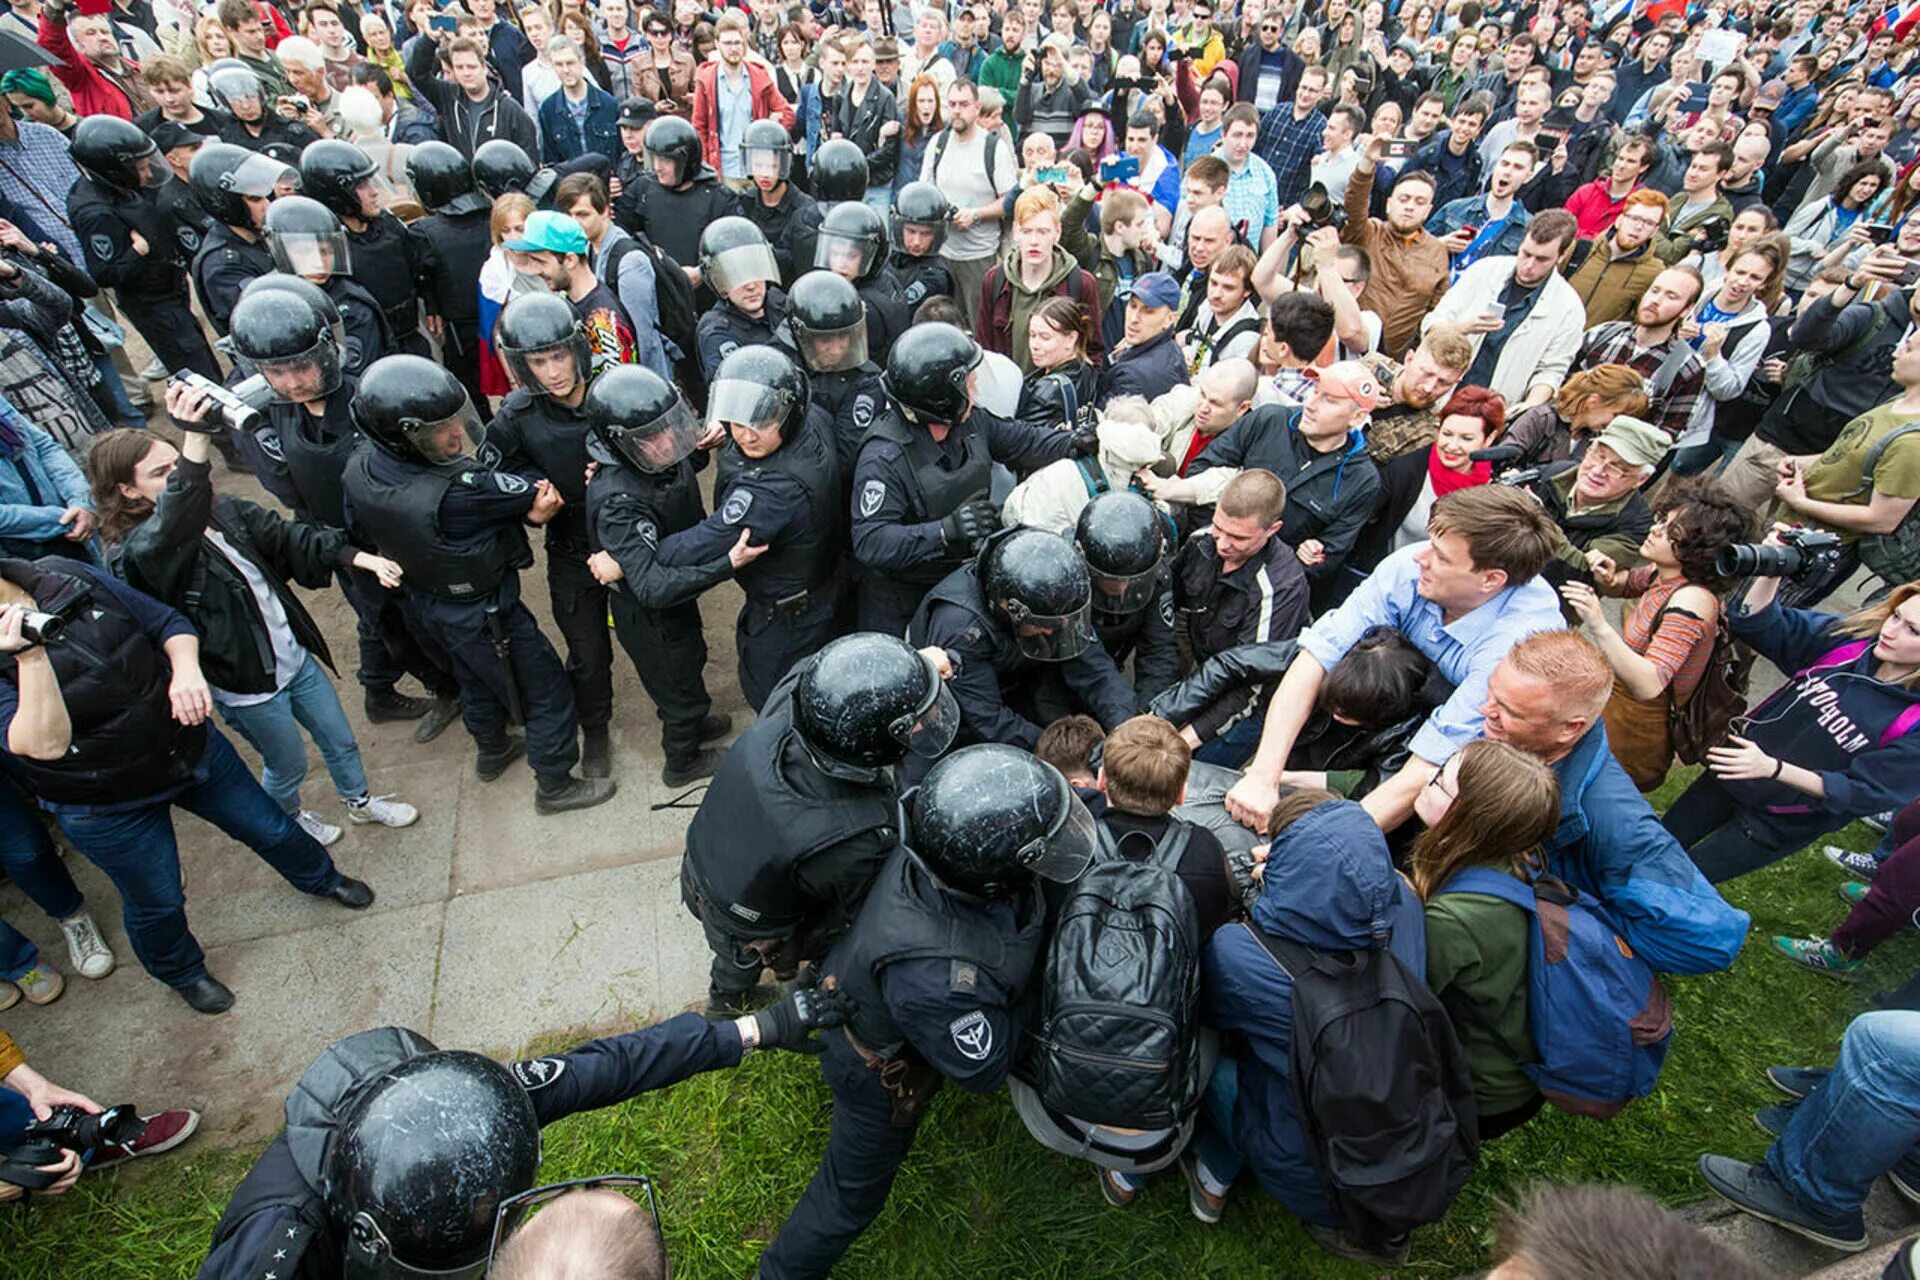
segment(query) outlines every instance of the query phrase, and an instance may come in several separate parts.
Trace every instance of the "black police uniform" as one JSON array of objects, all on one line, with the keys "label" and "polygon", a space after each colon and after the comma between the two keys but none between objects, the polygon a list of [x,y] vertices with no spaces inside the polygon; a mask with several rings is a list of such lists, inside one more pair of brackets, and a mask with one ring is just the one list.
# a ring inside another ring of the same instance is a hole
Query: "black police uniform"
[{"label": "black police uniform", "polygon": [[742,346],[773,344],[777,332],[783,327],[787,309],[786,293],[769,284],[762,315],[757,318],[748,316],[726,297],[720,298],[700,316],[696,330],[698,354],[703,375],[710,383],[721,361]]},{"label": "black police uniform", "polygon": [[200,250],[191,259],[191,276],[202,307],[218,335],[225,337],[228,333],[231,313],[246,285],[253,280],[278,270],[272,255],[259,236],[252,240],[245,239],[226,224],[216,222],[202,238]]},{"label": "black police uniform", "polygon": [[322,287],[339,311],[344,326],[346,338],[342,355],[342,373],[358,375],[377,360],[396,351],[396,337],[375,297],[354,280],[346,276],[336,275],[329,278]]},{"label": "black police uniform", "polygon": [[[364,1032],[335,1043],[325,1050],[287,1099],[285,1127],[247,1173],[216,1226],[211,1251],[198,1272],[198,1280],[340,1280],[343,1270],[343,1232],[329,1217],[324,1190],[325,1152],[358,1087],[426,1050],[412,1033],[392,1027]],[[604,1107],[707,1071],[737,1066],[744,1052],[738,1031],[731,1022],[711,1023],[695,1014],[682,1014],[650,1027],[584,1044],[562,1054],[510,1063],[509,1070],[525,1090],[541,1126],[578,1112]]]},{"label": "black police uniform", "polygon": [[655,553],[661,539],[697,526],[706,516],[695,472],[706,465],[707,454],[698,452],[666,472],[647,475],[627,466],[602,463],[586,487],[587,526],[594,549],[607,551],[619,564],[624,577],[608,591],[616,636],[628,654],[661,719],[663,751],[668,762],[683,762],[699,753],[701,723],[712,709],[704,678],[707,653],[698,594],[732,576],[731,564],[724,553],[707,564],[673,569],[660,564]]},{"label": "black police uniform", "polygon": [[852,546],[861,569],[858,620],[860,629],[901,635],[923,596],[973,553],[971,545],[949,546],[940,522],[969,500],[988,496],[991,462],[999,461],[1024,474],[1069,455],[1069,433],[1014,423],[976,407],[965,423],[953,426],[944,441],[935,442],[927,428],[909,423],[891,406],[875,420],[859,450],[852,483]]},{"label": "black police uniform", "polygon": [[[439,467],[408,464],[364,442],[348,462],[345,477],[346,518],[350,534],[403,566],[402,603],[416,623],[446,651],[460,689],[463,722],[484,751],[498,749],[507,739],[508,713],[514,688],[525,714],[527,758],[541,777],[569,775],[578,757],[578,723],[565,667],[519,597],[519,571],[531,565],[531,551],[522,525],[535,497],[533,484],[516,473],[492,470],[472,460]],[[505,639],[509,655],[504,663],[495,648],[495,626]]]},{"label": "black police uniform", "polygon": [[1085,710],[1110,731],[1135,713],[1136,696],[1105,647],[1095,645],[1065,662],[1043,662],[1023,654],[1009,625],[997,616],[987,602],[973,562],[959,568],[927,594],[907,629],[907,641],[917,648],[932,646],[946,650],[956,668],[948,683],[962,714],[962,726],[955,745],[983,742],[1002,743],[1032,751],[1043,728],[1025,713],[1033,711],[1032,694],[1040,676],[1055,673]]},{"label": "black police uniform", "polygon": [[[369,220],[361,231],[346,226],[353,280],[364,288],[373,298],[394,338],[390,351],[427,356],[432,350],[419,325],[421,297],[433,298],[436,286],[429,253],[419,232],[408,227],[390,212],[382,212]],[[475,273],[468,282],[478,281]]]},{"label": "black police uniform", "polygon": [[475,407],[484,415],[488,400],[479,383],[480,334],[477,279],[491,251],[491,207],[478,195],[469,198],[473,208],[453,207],[440,209],[412,224],[422,248],[429,310],[443,318],[442,362],[464,385]]},{"label": "black police uniform", "polygon": [[1143,608],[1117,614],[1100,611],[1101,594],[1095,591],[1092,624],[1101,644],[1117,666],[1124,666],[1131,657],[1136,705],[1144,713],[1152,699],[1180,678],[1181,664],[1176,628],[1176,610],[1171,570],[1164,571],[1153,600]]},{"label": "black police uniform", "polygon": [[[346,529],[344,474],[349,460],[362,442],[348,408],[359,385],[356,378],[344,374],[340,386],[326,399],[323,413],[316,417],[300,404],[276,403],[268,408],[274,460],[298,501],[291,505],[303,520]],[[350,566],[337,574],[338,585],[355,613],[359,657],[358,680],[368,691],[391,691],[402,677],[411,673],[435,698],[457,697],[460,692],[448,659],[437,643],[408,622],[397,592],[386,589],[371,572]]]},{"label": "black police uniform", "polygon": [[479,455],[485,465],[532,479],[549,479],[566,503],[545,527],[547,574],[553,619],[565,642],[576,713],[582,728],[593,729],[609,724],[612,714],[612,638],[608,628],[609,591],[596,580],[586,564],[591,552],[585,474],[590,459],[586,449],[588,426],[583,412],[521,386],[506,397],[489,426]]},{"label": "black police uniform", "polygon": [[1044,942],[1044,904],[1038,888],[1025,888],[1009,901],[989,901],[946,888],[909,849],[894,850],[874,883],[849,934],[834,949],[823,970],[855,1006],[849,1027],[823,1036],[822,1070],[834,1098],[833,1122],[820,1169],[758,1264],[764,1280],[824,1276],[883,1207],[897,1171],[912,1146],[919,1117],[944,1079],[978,1095],[998,1091],[1016,1062],[1018,1040],[1013,1006],[1026,988]]},{"label": "black police uniform", "polygon": [[218,135],[220,140],[261,154],[273,154],[284,162],[297,165],[300,154],[310,142],[318,141],[318,135],[304,125],[269,110],[258,123],[261,130],[257,135],[244,123],[233,117],[222,123]]},{"label": "black police uniform", "polygon": [[896,339],[906,332],[911,322],[909,310],[904,300],[904,286],[891,269],[883,265],[873,279],[855,285],[866,308],[869,351],[873,360],[882,361]]},{"label": "black police uniform", "polygon": [[736,573],[746,598],[736,623],[739,680],[748,704],[758,711],[776,684],[798,660],[816,651],[836,634],[842,582],[840,566],[843,517],[837,504],[840,477],[825,416],[811,412],[771,456],[751,461],[730,445],[716,485],[716,511],[694,528],[661,540],[656,559],[666,568],[703,564],[728,553],[744,529],[752,530],[751,545],[771,544],[770,550]]},{"label": "black police uniform", "polygon": [[687,832],[682,871],[683,902],[702,925],[712,955],[710,992],[744,994],[754,989],[763,965],[789,976],[800,961],[819,961],[850,924],[878,871],[897,843],[897,793],[890,774],[878,769],[869,783],[836,777],[821,769],[795,726],[793,693],[802,673],[796,669],[773,691],[756,722],[728,749]]},{"label": "black police uniform", "polygon": [[722,184],[712,170],[703,166],[690,184],[678,190],[665,189],[649,171],[641,180],[625,188],[615,210],[617,223],[630,231],[638,229],[682,266],[697,266],[700,260],[699,240],[706,227],[718,218],[738,214],[740,202],[733,191]]},{"label": "black police uniform", "polygon": [[922,257],[911,255],[902,250],[895,250],[889,260],[889,266],[901,285],[900,299],[910,316],[927,298],[952,296],[953,288],[952,276],[944,261],[937,253]]},{"label": "black police uniform", "polygon": [[780,272],[782,287],[790,287],[797,276],[812,268],[811,252],[804,260],[796,255],[792,235],[796,220],[807,211],[816,209],[816,202],[788,180],[779,202],[767,207],[757,189],[739,197],[739,212],[760,228],[773,252]]},{"label": "black police uniform", "polygon": [[[812,402],[830,421],[843,477],[843,499],[849,493],[860,447],[872,425],[885,408],[887,401],[880,380],[880,367],[870,360],[854,368],[826,373],[809,372]],[[799,356],[788,327],[782,326],[777,336],[779,345]]]},{"label": "black police uniform", "polygon": [[171,179],[156,190],[156,200],[172,221],[175,240],[178,244],[180,261],[191,264],[202,247],[206,236],[219,224],[200,203],[186,182]]},{"label": "black police uniform", "polygon": [[[191,310],[185,270],[193,255],[184,253],[169,210],[147,191],[125,197],[102,187],[83,174],[68,192],[68,209],[74,234],[82,245],[88,272],[101,287],[114,289],[119,307],[170,373],[190,369],[218,383],[223,376]],[[131,232],[138,232],[148,247],[145,254],[135,252]]]}]

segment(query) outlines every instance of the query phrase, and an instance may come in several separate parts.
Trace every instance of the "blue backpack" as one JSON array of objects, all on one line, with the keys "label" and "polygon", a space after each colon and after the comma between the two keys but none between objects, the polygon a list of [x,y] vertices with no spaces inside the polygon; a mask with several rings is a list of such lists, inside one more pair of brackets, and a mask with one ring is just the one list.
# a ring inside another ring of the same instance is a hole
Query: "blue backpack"
[{"label": "blue backpack", "polygon": [[1529,913],[1528,1019],[1539,1060],[1522,1067],[1547,1100],[1563,1110],[1600,1119],[1610,1118],[1652,1090],[1668,1049],[1672,1027],[1670,998],[1649,964],[1635,955],[1597,899],[1544,875],[1529,885],[1504,872],[1477,866],[1456,874],[1439,892],[1473,892],[1505,901]]}]

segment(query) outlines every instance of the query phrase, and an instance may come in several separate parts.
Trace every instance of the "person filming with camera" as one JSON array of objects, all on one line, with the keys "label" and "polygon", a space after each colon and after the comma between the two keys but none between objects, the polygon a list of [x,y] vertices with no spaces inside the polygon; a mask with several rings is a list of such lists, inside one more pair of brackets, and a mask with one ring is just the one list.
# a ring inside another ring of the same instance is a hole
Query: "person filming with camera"
[{"label": "person filming with camera", "polygon": [[1761,544],[1725,547],[1714,567],[1724,576],[1751,574],[1749,585],[1727,610],[1729,632],[1789,676],[1779,689],[1732,723],[1726,742],[1707,751],[1707,768],[1668,810],[1662,821],[1711,883],[1723,882],[1771,864],[1861,816],[1902,807],[1920,788],[1920,736],[1910,732],[1920,721],[1920,582],[1899,586],[1882,601],[1843,617],[1779,604],[1782,579],[1820,571],[1831,544],[1778,524]]}]

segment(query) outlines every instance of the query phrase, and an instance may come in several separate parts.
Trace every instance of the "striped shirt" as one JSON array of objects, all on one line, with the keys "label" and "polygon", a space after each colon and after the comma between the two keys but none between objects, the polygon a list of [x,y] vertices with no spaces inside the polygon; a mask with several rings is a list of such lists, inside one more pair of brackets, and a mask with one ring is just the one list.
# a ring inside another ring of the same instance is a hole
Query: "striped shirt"
[{"label": "striped shirt", "polygon": [[1627,594],[1640,593],[1637,603],[1624,620],[1621,636],[1631,650],[1647,659],[1666,683],[1676,705],[1687,701],[1705,677],[1716,637],[1716,624],[1676,609],[1662,614],[1675,594],[1687,584],[1684,578],[1655,579],[1655,566],[1644,565],[1628,573]]}]

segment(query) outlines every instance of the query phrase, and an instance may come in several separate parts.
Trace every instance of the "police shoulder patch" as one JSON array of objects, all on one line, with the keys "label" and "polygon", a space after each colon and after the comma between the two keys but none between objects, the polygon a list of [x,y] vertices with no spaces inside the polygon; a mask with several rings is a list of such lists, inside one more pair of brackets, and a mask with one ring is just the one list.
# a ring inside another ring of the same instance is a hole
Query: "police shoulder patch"
[{"label": "police shoulder patch", "polygon": [[657,547],[658,537],[657,527],[652,520],[643,518],[636,522],[635,531],[638,537],[649,547]]},{"label": "police shoulder patch", "polygon": [[876,411],[876,404],[871,396],[863,394],[855,397],[852,406],[852,419],[856,427],[863,431],[870,426]]},{"label": "police shoulder patch", "polygon": [[956,1050],[968,1060],[979,1062],[984,1061],[990,1056],[993,1048],[993,1029],[984,1012],[976,1010],[952,1020],[949,1025],[949,1033]]},{"label": "police shoulder patch", "polygon": [[718,349],[720,357],[723,359],[732,354],[739,349],[740,344],[737,341],[727,340],[721,342]]},{"label": "police shoulder patch", "polygon": [[565,1060],[557,1057],[547,1057],[539,1059],[515,1061],[510,1068],[515,1078],[526,1091],[533,1092],[550,1085],[565,1075],[568,1065]]},{"label": "police shoulder patch", "polygon": [[870,517],[876,513],[886,498],[886,487],[883,481],[869,480],[863,486],[860,497],[860,513],[863,518]]},{"label": "police shoulder patch", "polygon": [[532,486],[528,480],[515,473],[504,471],[495,471],[493,476],[496,487],[503,493],[510,495],[518,495],[528,493]]},{"label": "police shoulder patch", "polygon": [[1172,628],[1174,624],[1175,611],[1173,598],[1171,592],[1163,592],[1160,598],[1159,609],[1161,619],[1168,628]]},{"label": "police shoulder patch", "polygon": [[112,240],[103,234],[89,236],[89,247],[96,257],[104,261],[111,260],[114,256],[114,252]]},{"label": "police shoulder patch", "polygon": [[721,508],[720,514],[723,524],[736,525],[745,518],[752,505],[754,493],[743,488],[737,488],[727,496]]},{"label": "police shoulder patch", "polygon": [[487,441],[480,444],[475,453],[476,460],[482,465],[491,468],[499,465],[502,456],[499,447],[491,441]]}]

